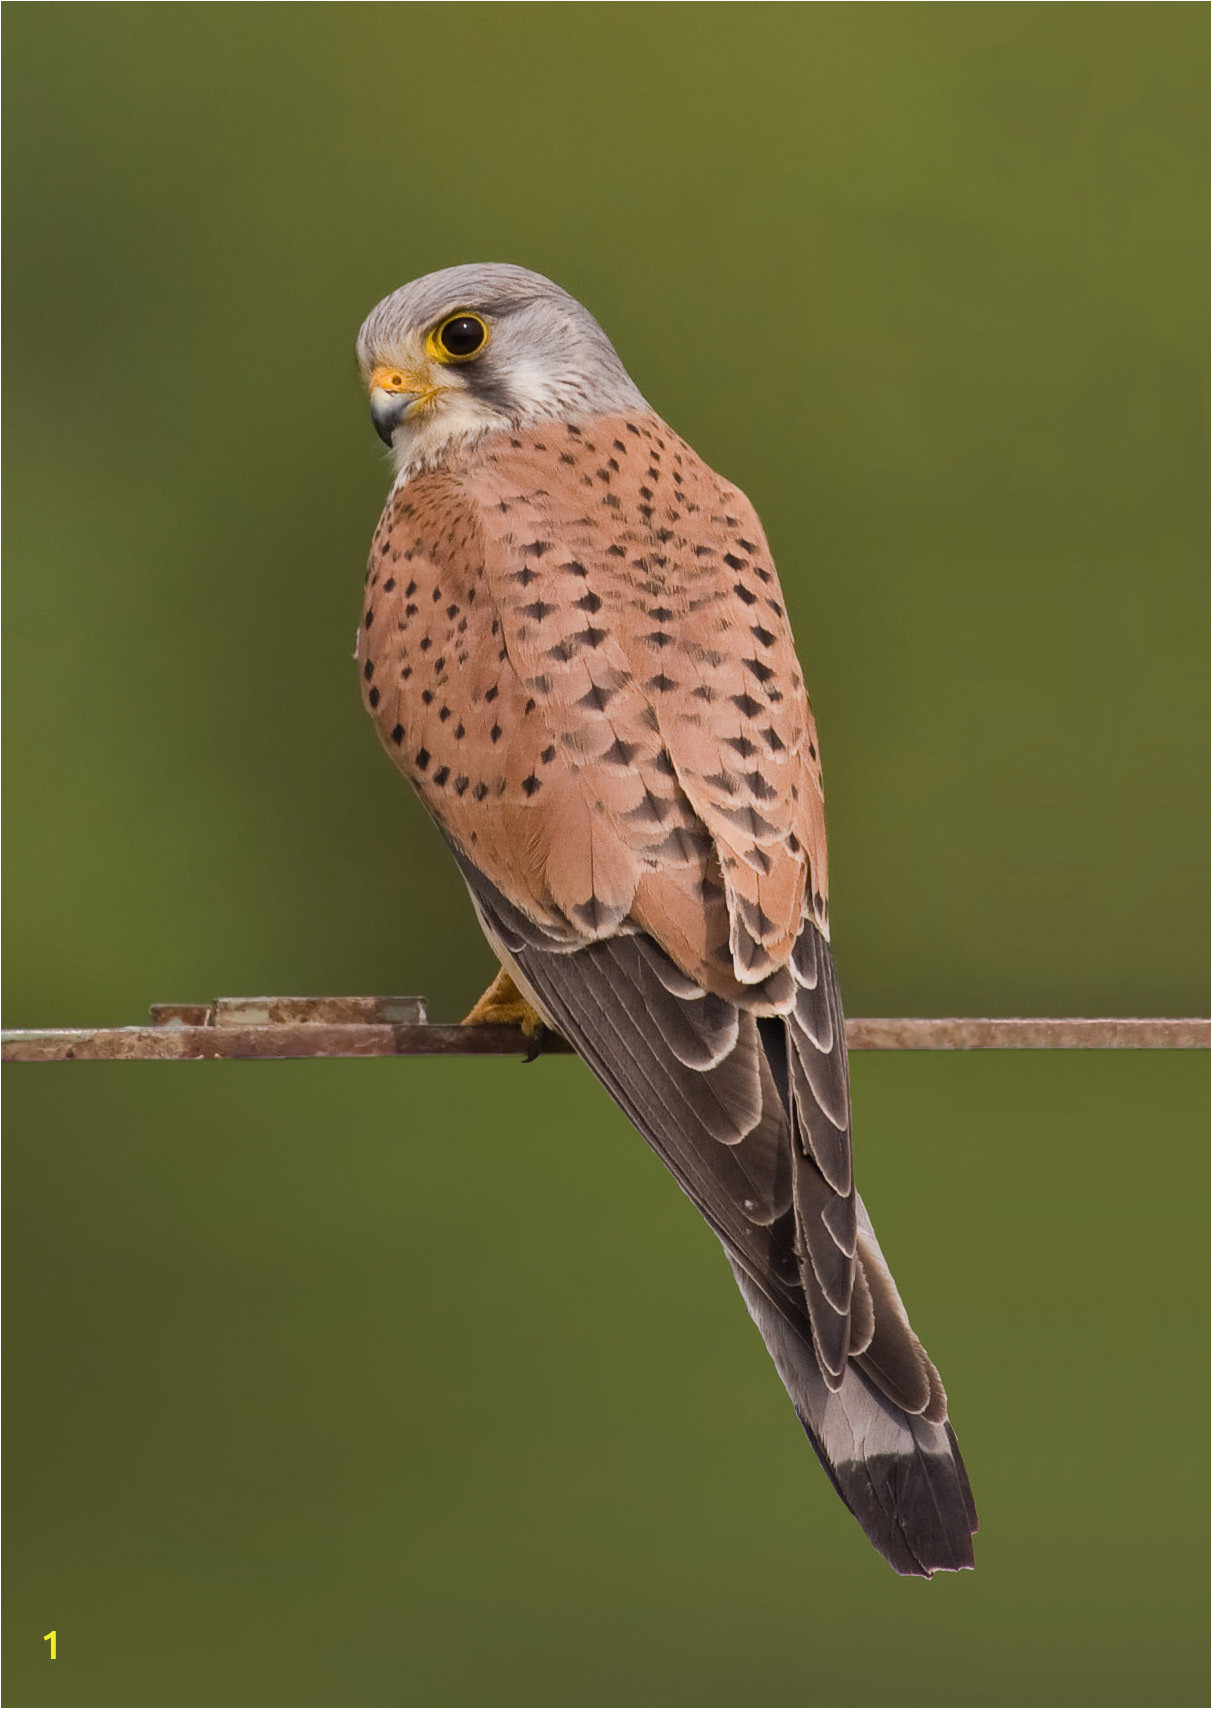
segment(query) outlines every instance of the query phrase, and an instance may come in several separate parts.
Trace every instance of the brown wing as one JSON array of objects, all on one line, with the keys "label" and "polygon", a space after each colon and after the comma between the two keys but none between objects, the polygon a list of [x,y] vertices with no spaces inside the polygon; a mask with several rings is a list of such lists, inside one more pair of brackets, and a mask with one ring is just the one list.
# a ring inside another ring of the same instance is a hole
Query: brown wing
[{"label": "brown wing", "polygon": [[[687,972],[723,989],[758,983],[786,962],[807,908],[825,926],[827,886],[821,780],[815,733],[776,574],[753,508],[654,417],[572,423],[486,453],[469,472],[468,485],[483,519],[490,577],[510,657],[551,727],[565,764],[578,775],[589,811],[604,819],[640,863],[633,914]],[[687,910],[692,878],[725,888],[729,953],[703,938],[701,896]]]},{"label": "brown wing", "polygon": [[[483,442],[459,471],[418,476],[390,500],[374,542],[359,647],[365,695],[386,745],[452,841],[494,942],[506,915],[531,935],[514,960],[542,1002],[677,1177],[744,1273],[795,1329],[827,1392],[845,1394],[851,1360],[888,1404],[927,1418],[946,1413],[941,1387],[905,1320],[882,1260],[864,1246],[850,1168],[849,1104],[842,1017],[828,952],[825,847],[817,741],[773,565],[752,508],[653,416],[569,422]],[[818,1448],[837,1474],[837,1453],[803,1395],[795,1402]]]}]

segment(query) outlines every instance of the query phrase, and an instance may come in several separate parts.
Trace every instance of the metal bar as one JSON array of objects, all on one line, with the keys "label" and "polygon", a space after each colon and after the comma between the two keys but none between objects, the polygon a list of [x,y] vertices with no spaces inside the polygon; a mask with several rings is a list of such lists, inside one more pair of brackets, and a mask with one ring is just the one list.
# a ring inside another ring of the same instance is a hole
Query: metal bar
[{"label": "metal bar", "polygon": [[1212,1021],[1199,1018],[916,1018],[847,1020],[847,1047],[852,1050],[1110,1049],[1208,1049],[1212,1041]]},{"label": "metal bar", "polygon": [[[130,1060],[240,1060],[447,1055],[529,1055],[532,1043],[514,1026],[429,1025],[423,998],[224,998],[208,1004],[154,1004],[150,1027],[10,1031],[0,1034],[3,1062]],[[1208,1049],[1212,1040],[1212,1023],[1203,1018],[922,1018],[850,1019],[846,1027],[847,1046],[852,1050],[1141,1049]],[[568,1053],[570,1047],[562,1039],[546,1033],[541,1044],[542,1053]]]}]

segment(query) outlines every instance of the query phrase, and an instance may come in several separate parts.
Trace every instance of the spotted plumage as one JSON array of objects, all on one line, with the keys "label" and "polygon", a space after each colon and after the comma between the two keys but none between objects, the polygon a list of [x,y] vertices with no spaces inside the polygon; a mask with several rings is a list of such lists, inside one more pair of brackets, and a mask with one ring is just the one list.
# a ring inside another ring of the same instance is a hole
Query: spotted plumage
[{"label": "spotted plumage", "polygon": [[[852,1180],[844,1025],[829,946],[827,866],[819,744],[770,550],[752,507],[646,406],[587,312],[548,282],[515,268],[464,268],[418,281],[378,306],[359,346],[379,425],[396,456],[398,476],[372,544],[358,648],[363,694],[385,746],[445,833],[501,960],[546,1021],[563,1031],[660,1155],[721,1239],[747,1302],[819,1456],[876,1546],[903,1573],[970,1565],[974,1512],[938,1375],[913,1334]],[[483,337],[479,354],[446,360],[441,340],[453,316],[461,346]]]}]

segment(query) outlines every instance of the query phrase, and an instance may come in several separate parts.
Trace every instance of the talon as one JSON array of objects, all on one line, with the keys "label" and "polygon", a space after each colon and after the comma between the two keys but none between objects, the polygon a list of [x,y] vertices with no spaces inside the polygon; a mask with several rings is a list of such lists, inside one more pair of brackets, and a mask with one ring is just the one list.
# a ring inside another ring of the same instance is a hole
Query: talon
[{"label": "talon", "polygon": [[545,1027],[541,1017],[531,1004],[524,998],[508,973],[503,968],[461,1024],[469,1026],[492,1025],[509,1025],[518,1027],[530,1043],[530,1052],[525,1060],[533,1060],[541,1051]]}]

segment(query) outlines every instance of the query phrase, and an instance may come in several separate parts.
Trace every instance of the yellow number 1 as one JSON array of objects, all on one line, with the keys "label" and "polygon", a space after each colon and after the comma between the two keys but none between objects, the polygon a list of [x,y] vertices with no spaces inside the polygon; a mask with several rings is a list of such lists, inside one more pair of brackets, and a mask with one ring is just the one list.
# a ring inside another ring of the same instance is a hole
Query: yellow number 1
[{"label": "yellow number 1", "polygon": [[56,1631],[54,1630],[44,1635],[44,1641],[49,1641],[50,1645],[50,1657],[52,1660],[56,1659]]}]

